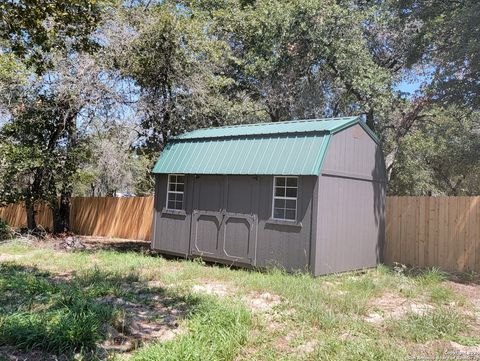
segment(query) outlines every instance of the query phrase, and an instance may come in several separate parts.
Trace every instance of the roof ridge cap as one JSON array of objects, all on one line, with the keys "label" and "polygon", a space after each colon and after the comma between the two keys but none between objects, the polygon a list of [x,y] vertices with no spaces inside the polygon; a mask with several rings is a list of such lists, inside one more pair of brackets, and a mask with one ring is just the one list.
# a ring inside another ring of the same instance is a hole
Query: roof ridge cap
[{"label": "roof ridge cap", "polygon": [[323,118],[301,119],[284,121],[276,122],[268,122],[248,123],[242,124],[226,125],[218,127],[210,127],[194,129],[194,130],[183,133],[173,137],[172,139],[182,139],[183,136],[189,134],[199,131],[207,130],[212,129],[226,129],[233,128],[252,127],[270,125],[275,125],[289,123],[289,124],[296,123],[300,123],[323,122],[327,122],[337,120],[355,119],[360,117],[358,116],[335,117],[329,118]]}]

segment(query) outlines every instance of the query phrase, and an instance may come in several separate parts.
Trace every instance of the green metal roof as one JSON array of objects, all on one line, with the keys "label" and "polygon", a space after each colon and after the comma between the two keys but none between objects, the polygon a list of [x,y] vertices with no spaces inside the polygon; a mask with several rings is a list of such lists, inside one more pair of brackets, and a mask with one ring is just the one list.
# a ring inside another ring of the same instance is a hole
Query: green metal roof
[{"label": "green metal roof", "polygon": [[195,130],[175,137],[175,139],[189,139],[210,138],[229,137],[255,135],[268,135],[272,134],[316,132],[333,131],[346,125],[357,122],[358,117],[349,117],[345,118],[316,119],[306,120],[300,120],[280,122],[270,123],[260,123],[220,127]]},{"label": "green metal roof", "polygon": [[322,164],[331,135],[354,124],[360,124],[377,140],[375,136],[357,116],[347,118],[337,118],[293,121],[274,123],[263,123],[196,130],[173,138],[164,149],[154,168],[152,173],[211,174],[283,175],[318,175]]}]

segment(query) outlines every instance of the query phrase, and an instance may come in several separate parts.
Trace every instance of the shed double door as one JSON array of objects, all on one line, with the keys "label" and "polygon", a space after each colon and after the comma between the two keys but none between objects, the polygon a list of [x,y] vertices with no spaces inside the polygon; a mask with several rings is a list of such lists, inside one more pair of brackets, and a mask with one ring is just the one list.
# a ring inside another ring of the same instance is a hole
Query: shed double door
[{"label": "shed double door", "polygon": [[257,223],[257,199],[258,179],[248,176],[219,176],[203,175],[195,177],[194,184],[194,196],[191,235],[191,254],[217,259],[248,264],[255,264],[256,231]]}]

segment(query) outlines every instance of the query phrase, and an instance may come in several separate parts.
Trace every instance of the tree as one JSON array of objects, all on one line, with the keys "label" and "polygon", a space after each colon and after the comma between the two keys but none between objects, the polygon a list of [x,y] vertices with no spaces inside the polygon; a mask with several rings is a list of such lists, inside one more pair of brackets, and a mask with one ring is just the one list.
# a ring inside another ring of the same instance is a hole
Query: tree
[{"label": "tree", "polygon": [[408,58],[407,65],[412,66],[422,63],[430,67],[432,73],[431,88],[434,92],[433,100],[445,106],[453,104],[471,109],[478,110],[480,105],[480,63],[478,55],[480,51],[480,27],[479,23],[480,13],[480,2],[475,0],[453,1],[437,1],[403,0],[397,3],[398,8],[398,18],[405,23],[415,22],[420,25],[412,40],[412,45],[406,53]]},{"label": "tree", "polygon": [[438,194],[458,196],[463,195],[477,195],[480,191],[480,157],[480,114],[476,113],[471,114],[465,113],[463,109],[453,106],[445,110],[433,105],[424,115],[423,121],[415,125],[410,133],[405,136],[404,143],[398,155],[398,162],[390,183],[390,193],[400,195],[421,195]]},{"label": "tree", "polygon": [[27,65],[34,67],[38,73],[43,72],[51,63],[51,56],[52,50],[86,51],[98,46],[91,34],[95,31],[103,13],[103,8],[107,5],[107,1],[87,0],[7,0],[0,3],[0,38],[7,42],[2,45],[6,51],[14,54],[25,61]]},{"label": "tree", "polygon": [[70,201],[73,190],[73,184],[84,149],[84,142],[90,122],[99,108],[109,107],[115,92],[101,75],[102,71],[97,62],[89,56],[78,54],[67,58],[56,58],[53,69],[39,77],[34,78],[19,91],[17,100],[7,108],[10,119],[0,130],[0,140],[5,150],[3,157],[5,177],[1,189],[0,197],[8,202],[24,200],[27,210],[29,228],[35,228],[34,202],[46,201],[52,210],[54,221],[54,232],[62,232],[68,228]]},{"label": "tree", "polygon": [[[71,120],[66,119],[61,107],[50,97],[39,94],[36,98],[24,100],[20,108],[14,109],[13,120],[5,125],[1,130],[0,137],[3,149],[4,169],[5,174],[0,188],[3,200],[10,203],[24,200],[26,208],[28,228],[32,229],[36,228],[34,209],[35,202],[42,201],[48,201],[54,216],[55,229],[59,231],[61,227],[59,213],[64,203],[62,198],[59,207],[57,197],[57,187],[60,182],[62,187],[66,187],[64,181],[70,176],[74,157],[71,151],[72,145],[76,141],[74,126]],[[59,177],[59,173],[66,177]]]},{"label": "tree", "polygon": [[144,174],[151,169],[149,164],[145,165],[144,159],[136,154],[131,144],[135,141],[134,135],[131,130],[121,125],[115,124],[108,124],[102,127],[99,127],[95,134],[91,135],[88,140],[88,156],[83,159],[75,184],[75,190],[78,195],[101,196],[115,196],[118,192],[135,193],[144,194],[136,185],[142,181]]},{"label": "tree", "polygon": [[373,110],[382,108],[391,100],[392,70],[388,65],[379,64],[372,55],[370,38],[365,24],[374,21],[375,7],[358,7],[346,1],[333,2],[308,0],[279,2],[262,1],[248,2],[232,0],[220,3],[207,1],[189,1],[187,5],[211,14],[211,33],[228,44],[234,56],[229,60],[229,73],[235,81],[236,88],[245,91],[259,102],[271,121],[357,114],[366,114],[370,127],[375,128]]},{"label": "tree", "polygon": [[[242,122],[252,122],[262,118],[257,109],[256,103],[244,92],[229,92],[232,79],[225,72],[224,59],[230,56],[225,42],[215,39],[204,31],[208,23],[202,15],[188,11],[169,2],[150,7],[148,11],[131,9],[128,13],[130,27],[128,31],[130,41],[123,44],[120,52],[117,47],[114,64],[120,70],[126,81],[132,81],[139,89],[139,100],[136,105],[140,115],[142,128],[141,152],[156,158],[167,138],[181,132],[199,127],[212,126]],[[112,40],[110,48],[116,46]]]}]

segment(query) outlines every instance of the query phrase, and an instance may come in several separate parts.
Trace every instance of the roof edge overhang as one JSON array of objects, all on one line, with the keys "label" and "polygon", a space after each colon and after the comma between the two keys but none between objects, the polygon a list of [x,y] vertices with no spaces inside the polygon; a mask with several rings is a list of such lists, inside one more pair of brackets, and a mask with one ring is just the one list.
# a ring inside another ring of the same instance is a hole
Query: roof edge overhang
[{"label": "roof edge overhang", "polygon": [[373,130],[371,130],[369,126],[364,121],[360,119],[360,116],[357,116],[356,118],[349,122],[335,129],[330,132],[331,134],[335,134],[344,130],[356,124],[359,124],[366,132],[377,144],[381,145],[381,141],[379,137],[375,134]]}]

